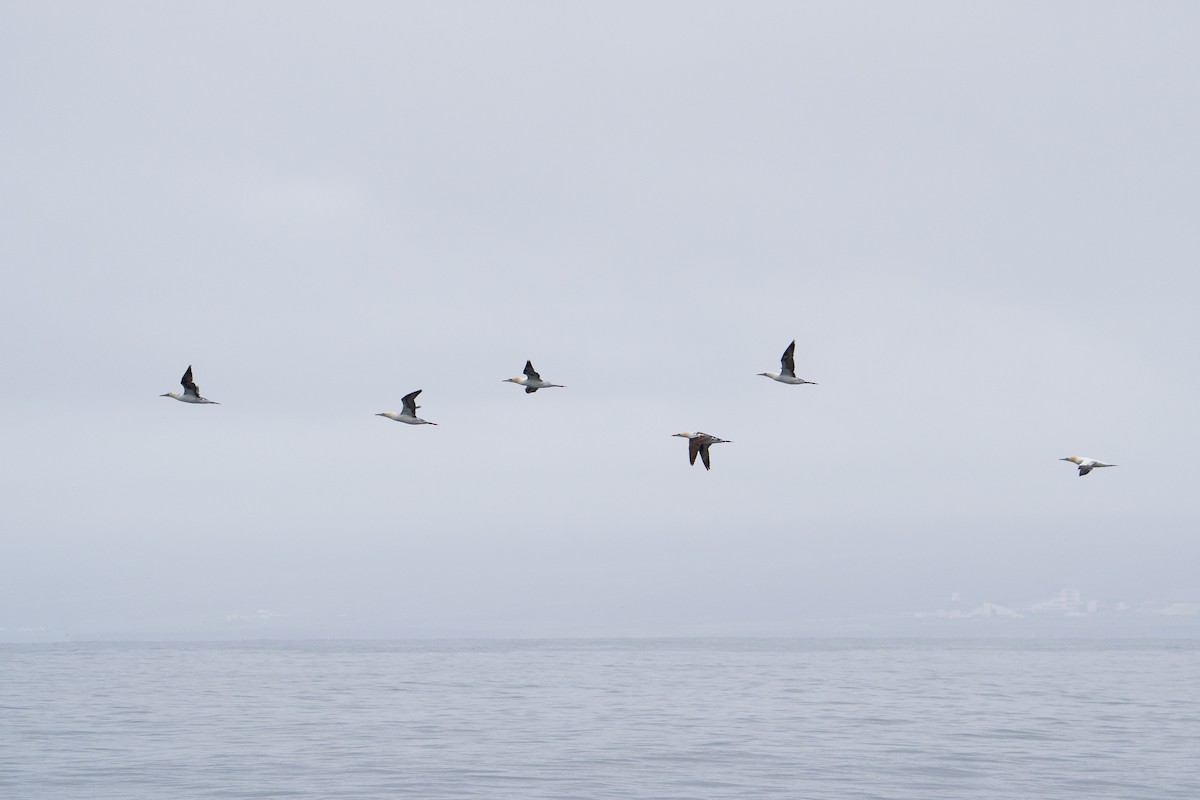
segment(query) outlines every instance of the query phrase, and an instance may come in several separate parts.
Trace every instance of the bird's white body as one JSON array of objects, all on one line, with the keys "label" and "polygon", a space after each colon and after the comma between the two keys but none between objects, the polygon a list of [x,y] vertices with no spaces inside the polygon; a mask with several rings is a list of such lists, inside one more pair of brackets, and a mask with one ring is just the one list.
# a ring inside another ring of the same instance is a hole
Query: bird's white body
[{"label": "bird's white body", "polygon": [[783,354],[781,358],[781,370],[777,372],[773,371],[758,374],[778,382],[793,385],[808,384],[817,385],[813,382],[800,378],[795,375],[794,359],[795,341],[793,340]]},{"label": "bird's white body", "polygon": [[1074,456],[1069,456],[1058,460],[1068,461],[1074,464],[1078,467],[1078,473],[1080,477],[1087,475],[1089,472],[1096,468],[1113,467],[1119,465],[1106,463],[1093,458]]},{"label": "bird's white body", "polygon": [[437,425],[437,423],[427,421],[416,416],[415,412],[420,407],[415,403],[416,398],[423,390],[417,390],[401,398],[403,407],[401,412],[380,412],[375,415],[381,416],[392,420],[410,425]]},{"label": "bird's white body", "polygon": [[766,372],[758,374],[782,383],[794,385],[807,384],[817,385],[814,382],[799,378],[794,375],[788,375],[777,372]]},{"label": "bird's white body", "polygon": [[191,404],[220,404],[215,401],[209,400],[201,396],[192,376],[192,367],[190,364],[180,381],[183,388],[183,392],[170,392],[159,395],[167,397],[183,402]]},{"label": "bird's white body", "polygon": [[533,393],[540,389],[549,388],[566,388],[561,385],[555,384],[542,380],[539,373],[536,372],[531,362],[527,360],[523,375],[505,379],[501,382],[511,382],[524,387],[527,394]]},{"label": "bird's white body", "polygon": [[377,416],[382,416],[395,421],[411,425],[420,425],[425,424],[436,425],[437,423],[427,421],[413,415],[402,412],[380,412]]},{"label": "bird's white body", "polygon": [[709,449],[713,444],[722,443],[729,443],[730,440],[724,440],[703,432],[682,432],[672,435],[676,437],[681,437],[689,440],[689,463],[694,465],[698,454],[707,470],[711,470]]},{"label": "bird's white body", "polygon": [[185,392],[170,392],[162,395],[182,402],[194,404],[220,404],[201,397],[190,395]]}]

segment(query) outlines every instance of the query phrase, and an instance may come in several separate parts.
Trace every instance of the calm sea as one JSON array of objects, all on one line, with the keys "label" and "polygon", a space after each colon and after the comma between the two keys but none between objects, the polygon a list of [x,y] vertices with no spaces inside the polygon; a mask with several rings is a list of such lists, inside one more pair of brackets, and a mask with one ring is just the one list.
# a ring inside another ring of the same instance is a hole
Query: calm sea
[{"label": "calm sea", "polygon": [[977,643],[942,641],[702,640],[342,642],[199,644],[0,645],[0,797],[20,800],[47,798],[180,800],[186,798],[753,798],[1022,798],[1200,799],[1200,642]]}]

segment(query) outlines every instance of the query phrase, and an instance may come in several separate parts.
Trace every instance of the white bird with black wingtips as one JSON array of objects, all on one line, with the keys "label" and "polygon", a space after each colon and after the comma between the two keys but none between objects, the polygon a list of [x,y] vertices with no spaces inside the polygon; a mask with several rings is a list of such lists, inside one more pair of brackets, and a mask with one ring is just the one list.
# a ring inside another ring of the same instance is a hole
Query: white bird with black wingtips
[{"label": "white bird with black wingtips", "polygon": [[534,368],[531,362],[528,359],[524,369],[524,375],[505,379],[501,382],[511,382],[525,387],[525,393],[530,394],[535,392],[539,389],[550,388],[565,388],[565,387],[542,380],[540,375]]},{"label": "white bird with black wingtips", "polygon": [[795,375],[794,356],[796,343],[794,339],[784,352],[781,358],[781,370],[777,372],[770,372],[758,373],[758,375],[764,376],[781,383],[796,385],[803,384],[817,385],[814,382],[799,378]]},{"label": "white bird with black wingtips", "polygon": [[159,396],[169,397],[186,403],[195,404],[220,404],[215,401],[208,400],[200,395],[197,385],[194,383],[193,378],[192,366],[190,364],[180,381],[183,388],[183,392],[171,392],[165,393]]},{"label": "white bird with black wingtips", "polygon": [[1080,477],[1087,475],[1095,468],[1112,467],[1119,465],[1113,464],[1105,463],[1093,458],[1074,456],[1069,456],[1058,460],[1068,461],[1078,466],[1078,473]]},{"label": "white bird with black wingtips", "polygon": [[709,449],[713,444],[722,443],[730,443],[730,440],[724,440],[703,432],[682,432],[672,435],[676,437],[681,437],[689,440],[689,463],[694,465],[698,454],[701,458],[706,470],[711,470]]},{"label": "white bird with black wingtips", "polygon": [[426,421],[416,416],[416,410],[421,407],[416,404],[416,398],[423,391],[419,389],[410,393],[402,398],[402,411],[398,413],[394,412],[381,412],[375,415],[380,416],[399,422],[411,425],[437,425],[437,423]]}]

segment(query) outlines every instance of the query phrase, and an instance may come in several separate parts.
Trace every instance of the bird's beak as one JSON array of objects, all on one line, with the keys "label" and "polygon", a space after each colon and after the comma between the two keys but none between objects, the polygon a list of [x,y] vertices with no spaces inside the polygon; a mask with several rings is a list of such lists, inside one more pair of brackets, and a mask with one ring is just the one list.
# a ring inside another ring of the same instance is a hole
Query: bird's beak
[{"label": "bird's beak", "polygon": [[1071,460],[1068,458],[1061,458],[1057,460],[1067,461]]}]

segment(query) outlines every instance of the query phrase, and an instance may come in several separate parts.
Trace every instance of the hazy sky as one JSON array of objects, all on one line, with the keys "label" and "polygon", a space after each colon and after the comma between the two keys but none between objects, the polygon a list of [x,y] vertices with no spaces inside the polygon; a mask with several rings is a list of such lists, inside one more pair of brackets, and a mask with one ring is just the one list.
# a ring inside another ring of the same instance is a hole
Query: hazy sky
[{"label": "hazy sky", "polygon": [[[0,8],[2,287],[0,291],[0,639],[76,636],[784,634],[973,613],[990,602],[1018,611],[1068,588],[1132,632],[1200,622],[1197,400],[1199,396],[1200,8],[1191,3],[4,3]],[[699,429],[734,441],[714,448],[712,472],[688,465],[678,431]],[[798,373],[820,385],[788,387],[760,378],[794,337]],[[410,428],[375,416],[418,387],[428,427]],[[202,392],[222,406],[189,406],[164,398],[190,363]],[[560,388],[529,395],[507,383],[528,358]],[[1093,455],[1122,465],[1079,479],[1061,456]]]}]

